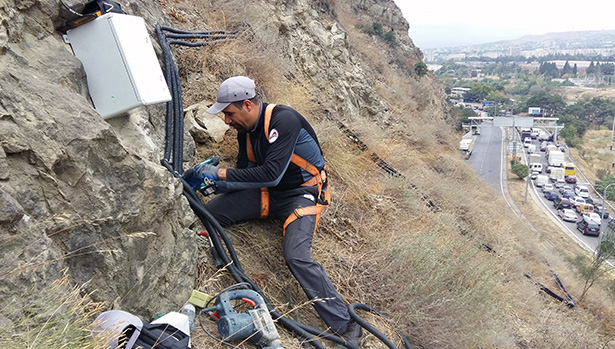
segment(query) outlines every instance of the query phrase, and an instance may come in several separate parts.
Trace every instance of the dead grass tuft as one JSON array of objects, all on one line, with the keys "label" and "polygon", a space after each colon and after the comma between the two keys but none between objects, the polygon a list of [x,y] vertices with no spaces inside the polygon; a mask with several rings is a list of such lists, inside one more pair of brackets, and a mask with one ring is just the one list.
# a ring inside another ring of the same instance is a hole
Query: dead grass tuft
[{"label": "dead grass tuft", "polygon": [[65,348],[107,348],[112,338],[92,338],[89,327],[92,319],[103,310],[103,304],[91,301],[89,294],[84,294],[83,287],[73,286],[69,283],[67,269],[62,278],[56,280],[47,288],[4,299],[0,304],[0,308],[6,316],[1,318],[3,323],[0,333],[0,345],[4,348],[57,348],[61,346]]}]

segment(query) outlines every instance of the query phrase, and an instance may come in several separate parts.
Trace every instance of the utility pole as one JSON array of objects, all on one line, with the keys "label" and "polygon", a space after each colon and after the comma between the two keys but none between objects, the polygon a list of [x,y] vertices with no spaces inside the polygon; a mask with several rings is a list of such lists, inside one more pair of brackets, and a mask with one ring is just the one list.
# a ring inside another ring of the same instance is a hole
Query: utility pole
[{"label": "utility pole", "polygon": [[[612,134],[611,141],[610,150],[613,151],[613,145],[615,133],[615,115],[613,119]],[[615,151],[613,154],[613,158],[612,167],[615,167]]]},{"label": "utility pole", "polygon": [[517,151],[516,135],[515,120],[514,115],[513,118],[512,132],[513,146],[513,166],[516,165]]},{"label": "utility pole", "polygon": [[[608,211],[606,207],[606,200],[607,190],[610,186],[615,184],[615,183],[610,183],[604,188],[602,200],[602,208]],[[602,216],[602,212],[601,214],[601,225],[600,230],[602,235],[604,235],[604,224],[603,224],[605,219]]]},{"label": "utility pole", "polygon": [[524,203],[528,202],[527,201],[528,190],[530,178],[530,174],[528,170],[528,176],[526,177],[526,181],[525,194]]}]

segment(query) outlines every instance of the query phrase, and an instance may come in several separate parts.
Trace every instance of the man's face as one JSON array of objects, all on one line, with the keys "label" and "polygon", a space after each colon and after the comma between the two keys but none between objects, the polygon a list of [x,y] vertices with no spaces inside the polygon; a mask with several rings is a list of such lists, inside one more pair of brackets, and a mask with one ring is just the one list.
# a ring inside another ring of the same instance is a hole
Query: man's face
[{"label": "man's face", "polygon": [[237,108],[235,105],[231,104],[222,111],[224,114],[224,120],[226,124],[240,131],[250,131],[254,128],[258,116],[253,113],[254,108],[254,104],[247,100],[243,101],[243,105],[242,109]]}]

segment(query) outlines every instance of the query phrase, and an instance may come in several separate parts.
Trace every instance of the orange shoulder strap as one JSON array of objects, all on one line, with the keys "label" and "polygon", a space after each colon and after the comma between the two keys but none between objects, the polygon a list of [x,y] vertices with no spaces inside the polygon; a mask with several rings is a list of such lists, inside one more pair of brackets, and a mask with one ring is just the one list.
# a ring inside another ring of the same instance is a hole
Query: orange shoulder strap
[{"label": "orange shoulder strap", "polygon": [[[272,111],[276,104],[268,104],[265,110],[264,117],[264,133],[267,140],[269,140],[269,129]],[[249,132],[246,132],[246,144],[248,160],[251,162],[255,163],[257,162],[254,155],[250,138]]]}]

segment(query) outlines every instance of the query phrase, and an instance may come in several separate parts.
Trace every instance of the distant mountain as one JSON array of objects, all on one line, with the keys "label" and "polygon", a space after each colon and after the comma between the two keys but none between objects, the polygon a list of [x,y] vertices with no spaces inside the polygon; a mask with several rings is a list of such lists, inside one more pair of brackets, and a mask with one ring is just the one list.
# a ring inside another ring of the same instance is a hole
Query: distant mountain
[{"label": "distant mountain", "polygon": [[466,46],[462,46],[466,49],[474,49],[483,50],[496,49],[504,47],[516,47],[524,50],[528,50],[540,48],[563,49],[580,49],[589,48],[593,49],[602,48],[608,49],[615,48],[615,30],[606,30],[602,31],[576,31],[548,33],[543,35],[525,35],[520,38],[511,40],[505,40],[481,44]]},{"label": "distant mountain", "polygon": [[543,35],[526,35],[516,39],[496,41],[487,43],[440,48],[425,51],[425,62],[435,62],[452,59],[462,59],[470,57],[489,57],[493,58],[507,56],[539,57],[556,54],[561,54],[577,56],[595,56],[610,57],[615,56],[615,30],[606,30],[602,31],[576,31],[548,33]]}]

